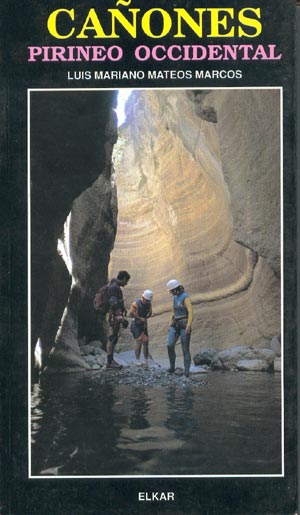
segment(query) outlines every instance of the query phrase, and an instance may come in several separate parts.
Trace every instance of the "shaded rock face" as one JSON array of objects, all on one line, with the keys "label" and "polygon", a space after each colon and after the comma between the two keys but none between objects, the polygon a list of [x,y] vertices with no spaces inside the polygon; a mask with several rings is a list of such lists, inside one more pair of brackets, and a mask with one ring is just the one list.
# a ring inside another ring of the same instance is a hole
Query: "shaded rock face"
[{"label": "shaded rock face", "polygon": [[150,343],[154,359],[166,353],[166,339],[171,303],[171,296],[166,290],[166,282],[173,277],[179,279],[191,297],[194,309],[192,353],[201,346],[223,349],[236,345],[268,346],[273,335],[280,333],[280,229],[279,92],[254,90],[200,92],[172,90],[134,92],[127,103],[127,120],[121,130],[114,154],[115,178],[117,184],[119,209],[117,234],[114,249],[111,256],[110,271],[112,276],[120,269],[128,269],[133,277],[125,291],[127,306],[147,288],[154,290],[154,317],[149,321]]},{"label": "shaded rock face", "polygon": [[[116,140],[116,122],[113,117],[114,93],[75,92],[35,92],[31,95],[31,312],[32,349],[40,336],[42,344],[42,358],[44,365],[56,338],[57,344],[50,355],[54,365],[73,366],[82,365],[78,344],[78,315],[89,287],[95,288],[96,281],[106,280],[107,266],[115,235],[116,213],[114,194],[110,181],[112,148]],[[86,325],[92,326],[84,316]],[[57,250],[59,237],[62,242]],[[95,278],[89,282],[91,274]]]}]

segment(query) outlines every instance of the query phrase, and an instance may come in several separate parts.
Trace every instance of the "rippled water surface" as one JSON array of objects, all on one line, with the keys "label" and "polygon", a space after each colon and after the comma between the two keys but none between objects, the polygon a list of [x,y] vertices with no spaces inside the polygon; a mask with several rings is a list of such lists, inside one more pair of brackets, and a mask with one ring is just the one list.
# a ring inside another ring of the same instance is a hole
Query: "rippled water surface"
[{"label": "rippled water surface", "polygon": [[281,427],[280,374],[255,373],[210,372],[205,379],[207,383],[200,386],[174,387],[146,387],[127,385],[98,384],[96,376],[71,375],[48,378],[33,386],[32,399],[32,475],[171,475],[266,474],[281,474]]}]

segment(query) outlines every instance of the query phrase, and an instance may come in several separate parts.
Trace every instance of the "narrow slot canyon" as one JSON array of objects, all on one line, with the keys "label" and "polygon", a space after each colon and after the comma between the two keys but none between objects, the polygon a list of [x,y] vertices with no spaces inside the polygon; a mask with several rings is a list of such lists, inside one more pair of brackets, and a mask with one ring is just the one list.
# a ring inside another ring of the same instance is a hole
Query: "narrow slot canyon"
[{"label": "narrow slot canyon", "polygon": [[[268,347],[273,336],[280,334],[280,266],[280,94],[278,90],[134,90],[126,103],[126,121],[117,129],[116,91],[52,93],[52,104],[46,94],[32,98],[31,133],[31,193],[32,322],[32,347],[39,340],[42,350],[42,361],[49,369],[69,371],[84,368],[79,346],[80,341],[98,340],[99,336],[93,308],[93,298],[99,286],[122,270],[129,270],[132,278],[123,293],[126,307],[146,289],[154,291],[153,316],[149,322],[150,351],[154,359],[166,358],[166,340],[172,300],[165,286],[168,280],[175,278],[181,281],[192,300],[194,315],[191,349],[192,356],[205,346],[221,350],[237,346]],[[122,332],[118,347],[122,350],[133,349],[133,340],[129,330]],[[49,119],[50,134],[41,134],[40,127],[45,116]],[[58,134],[63,108],[67,114]]]}]

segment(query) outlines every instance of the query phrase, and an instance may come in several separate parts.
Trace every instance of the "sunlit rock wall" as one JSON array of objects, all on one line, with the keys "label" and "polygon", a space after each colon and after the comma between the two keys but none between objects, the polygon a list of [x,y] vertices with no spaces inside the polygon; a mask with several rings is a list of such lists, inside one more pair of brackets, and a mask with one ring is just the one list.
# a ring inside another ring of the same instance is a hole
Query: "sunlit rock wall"
[{"label": "sunlit rock wall", "polygon": [[274,90],[228,90],[221,93],[214,91],[205,97],[203,109],[208,109],[214,107],[218,114],[218,125],[220,150],[224,177],[230,191],[233,222],[233,236],[236,241],[240,241],[256,251],[260,256],[265,257],[277,274],[280,274],[280,153],[281,146],[280,133],[280,89]]},{"label": "sunlit rock wall", "polygon": [[114,275],[120,269],[128,269],[132,278],[125,291],[127,305],[147,287],[154,290],[154,317],[150,322],[151,350],[155,357],[164,353],[171,298],[166,289],[166,282],[173,277],[181,280],[193,301],[195,316],[192,341],[194,350],[203,345],[221,348],[239,345],[265,346],[272,336],[280,331],[280,285],[278,277],[280,258],[280,214],[279,103],[278,92],[258,90],[199,92],[171,91],[141,91],[133,93],[127,105],[127,120],[120,132],[119,139],[114,151],[114,163],[119,207],[117,235],[110,265],[110,274]]}]

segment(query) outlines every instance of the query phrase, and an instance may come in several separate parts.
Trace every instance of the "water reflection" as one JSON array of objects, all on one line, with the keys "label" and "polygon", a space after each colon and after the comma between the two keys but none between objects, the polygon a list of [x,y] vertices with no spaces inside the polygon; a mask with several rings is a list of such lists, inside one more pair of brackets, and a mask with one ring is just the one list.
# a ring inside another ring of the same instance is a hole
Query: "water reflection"
[{"label": "water reflection", "polygon": [[145,388],[142,388],[132,392],[132,397],[130,409],[129,428],[136,430],[148,428],[150,427],[150,423],[147,419],[147,413],[148,413],[151,401],[147,397],[146,393]]},{"label": "water reflection", "polygon": [[98,384],[96,376],[74,376],[46,378],[32,387],[32,475],[39,475],[166,475],[249,474],[279,474],[281,470],[280,378],[275,375],[259,373],[249,374],[214,373],[210,374],[207,384],[200,387],[150,387],[126,385]]},{"label": "water reflection", "polygon": [[[114,386],[106,385],[101,392],[90,387],[87,381],[72,377],[74,378],[59,378],[55,382],[55,388],[48,378],[40,384],[40,400],[38,405],[34,403],[32,416],[34,423],[39,419],[39,431],[34,434],[35,443],[32,447],[32,458],[33,474],[46,474],[47,469],[59,466],[59,474],[69,475],[78,474],[87,475],[92,474],[107,473],[107,463],[116,463],[119,458],[116,445],[123,423],[122,417],[114,417],[113,409],[117,398]],[[43,412],[40,417],[38,407],[43,406]],[[79,451],[74,455],[75,448]],[[101,454],[97,450],[101,448]]]},{"label": "water reflection", "polygon": [[193,420],[194,416],[194,400],[195,394],[193,390],[189,388],[186,388],[182,390],[177,388],[172,387],[166,391],[167,409],[168,416],[166,420],[166,427],[173,431],[178,438],[185,440],[189,439],[194,429],[194,424]]}]

